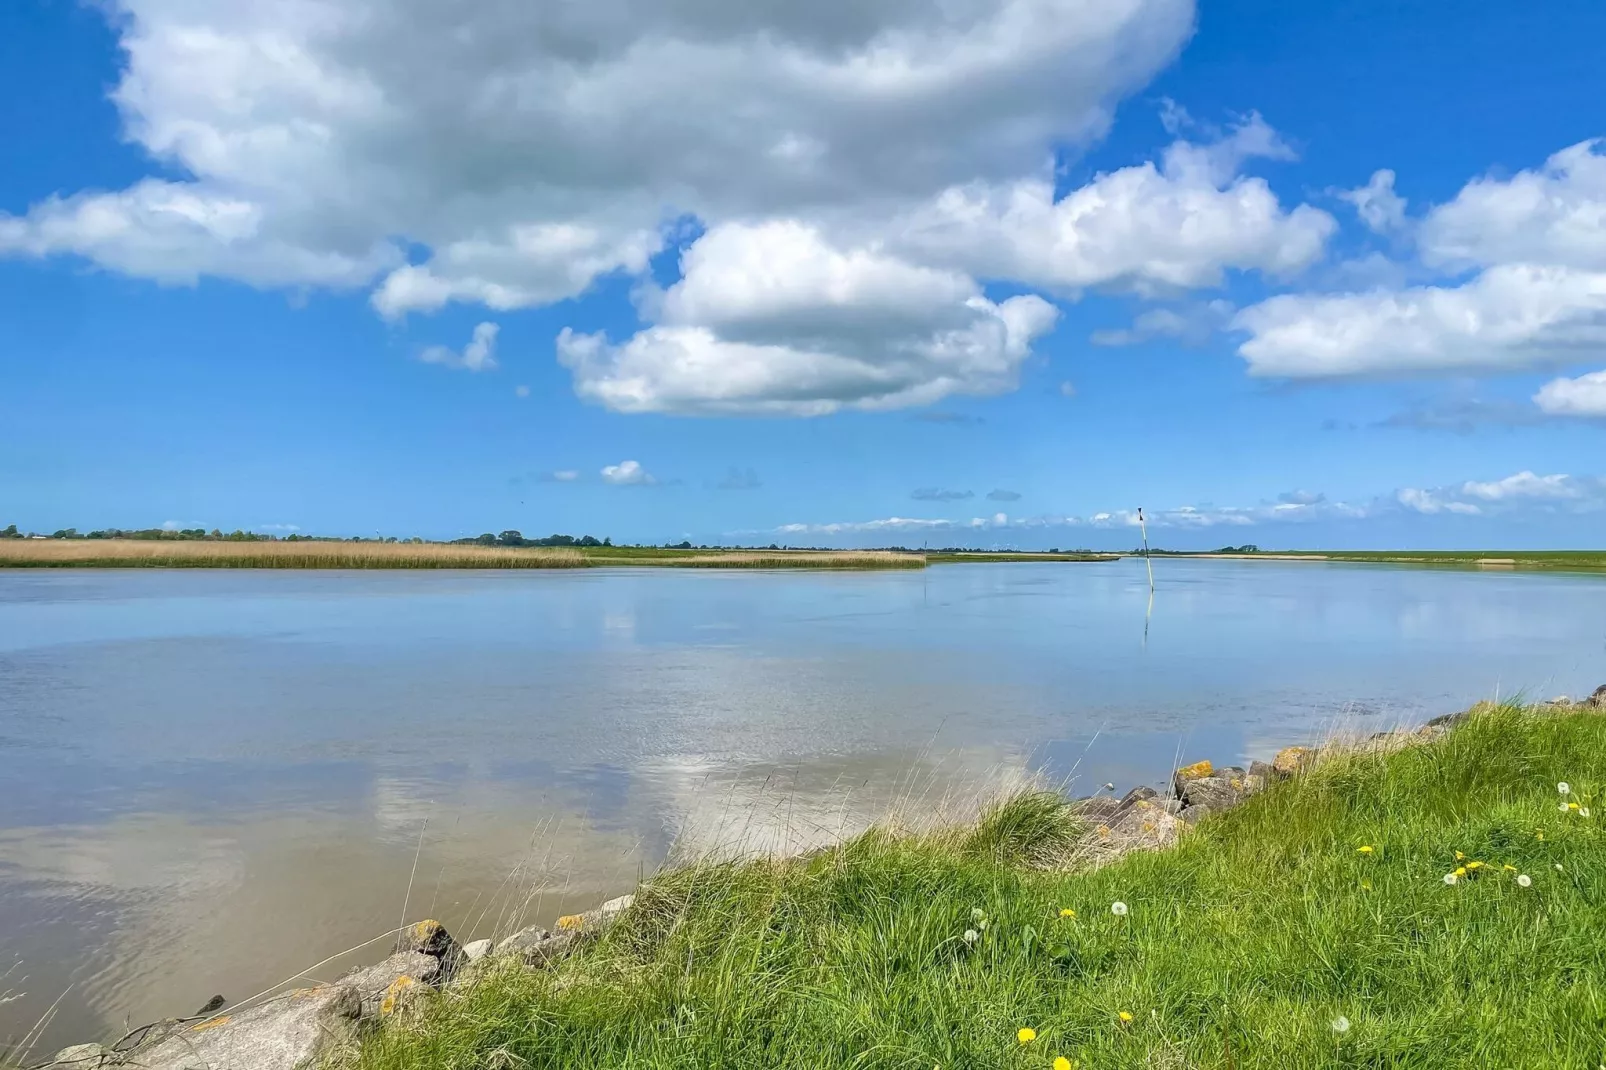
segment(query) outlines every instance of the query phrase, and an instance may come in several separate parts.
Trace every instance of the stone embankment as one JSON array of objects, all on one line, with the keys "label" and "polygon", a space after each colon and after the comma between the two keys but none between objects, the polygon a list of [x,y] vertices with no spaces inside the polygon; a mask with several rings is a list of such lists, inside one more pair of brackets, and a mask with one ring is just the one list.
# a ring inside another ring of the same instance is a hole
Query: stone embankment
[{"label": "stone embankment", "polygon": [[[427,920],[403,930],[392,954],[382,962],[354,970],[330,983],[294,990],[249,1006],[222,1010],[220,997],[192,1018],[165,1020],[132,1032],[112,1045],[82,1044],[64,1049],[34,1070],[295,1070],[349,1050],[367,1032],[413,1012],[441,994],[473,982],[487,970],[495,967],[539,969],[554,963],[603,931],[632,905],[634,897],[626,894],[585,913],[561,917],[553,930],[532,926],[497,941],[477,940],[461,946],[438,921]],[[1087,821],[1087,831],[1071,865],[1104,865],[1134,851],[1167,848],[1201,818],[1230,809],[1278,780],[1292,779],[1321,758],[1325,750],[1393,750],[1441,737],[1470,712],[1437,717],[1419,728],[1380,733],[1365,741],[1320,749],[1297,746],[1281,750],[1272,761],[1217,769],[1208,759],[1177,768],[1166,791],[1139,786],[1122,797],[1097,795],[1076,800],[1072,807]],[[1544,705],[1557,710],[1606,709],[1605,684],[1580,703],[1561,696]]]}]

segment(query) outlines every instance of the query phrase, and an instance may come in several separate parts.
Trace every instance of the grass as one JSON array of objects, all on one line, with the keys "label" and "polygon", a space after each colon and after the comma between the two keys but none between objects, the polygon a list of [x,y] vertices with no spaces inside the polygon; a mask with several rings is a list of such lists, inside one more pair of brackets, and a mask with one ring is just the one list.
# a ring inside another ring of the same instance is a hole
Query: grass
[{"label": "grass", "polygon": [[1482,551],[1285,551],[1241,556],[1247,559],[1258,557],[1275,560],[1304,558],[1337,562],[1399,564],[1423,567],[1458,568],[1498,568],[1584,571],[1606,569],[1606,551],[1517,551],[1486,550]]},{"label": "grass", "polygon": [[[1095,871],[1066,871],[1060,863],[1078,831],[1062,800],[1039,792],[1004,803],[971,829],[907,835],[881,829],[803,859],[698,864],[654,877],[616,927],[549,972],[500,971],[440,999],[417,1022],[376,1033],[353,1058],[356,1070],[463,1068],[953,1068],[1039,1068],[1064,1058],[1080,1068],[1531,1067],[1596,1067],[1606,1060],[1606,836],[1601,817],[1558,812],[1557,781],[1570,781],[1575,801],[1599,794],[1606,765],[1606,719],[1581,713],[1546,716],[1506,707],[1485,710],[1434,744],[1336,758],[1228,813],[1207,819],[1174,850],[1130,856]],[[1485,864],[1476,877],[1445,885],[1459,852]]]},{"label": "grass", "polygon": [[1077,562],[1119,561],[1121,554],[1110,554],[1069,552],[1011,552],[977,551],[973,552],[933,552],[926,555],[931,563],[1024,562],[1058,561]]},{"label": "grass", "polygon": [[664,567],[717,568],[896,569],[925,567],[922,555],[876,552],[784,551],[689,551],[625,548],[522,548],[426,543],[349,542],[333,540],[232,542],[228,541],[54,540],[0,540],[0,567],[408,569],[506,569],[646,565]]}]

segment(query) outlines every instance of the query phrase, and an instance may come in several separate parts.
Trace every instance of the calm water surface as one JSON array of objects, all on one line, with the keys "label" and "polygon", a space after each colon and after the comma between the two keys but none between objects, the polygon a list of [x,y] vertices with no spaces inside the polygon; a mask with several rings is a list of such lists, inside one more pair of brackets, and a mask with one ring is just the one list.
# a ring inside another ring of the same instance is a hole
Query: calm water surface
[{"label": "calm water surface", "polygon": [[1163,560],[1150,621],[1142,563],[955,565],[918,572],[828,574],[604,570],[548,573],[0,572],[0,1000],[0,1041],[19,1038],[66,991],[40,1048],[83,1040],[196,1008],[216,992],[238,1001],[410,917],[437,915],[464,939],[550,918],[624,888],[674,850],[788,849],[818,843],[892,812],[932,814],[1032,773],[1074,779],[1079,790],[1163,779],[1177,757],[1252,758],[1343,725],[1366,728],[1443,713],[1496,694],[1583,694],[1606,679],[1606,582],[1586,576],[1413,571],[1300,563]]}]

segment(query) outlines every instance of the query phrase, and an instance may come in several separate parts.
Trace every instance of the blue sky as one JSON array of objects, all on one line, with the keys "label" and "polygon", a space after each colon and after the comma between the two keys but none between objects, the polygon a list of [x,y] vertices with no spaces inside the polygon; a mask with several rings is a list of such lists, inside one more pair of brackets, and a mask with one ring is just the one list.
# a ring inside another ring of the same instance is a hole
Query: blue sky
[{"label": "blue sky", "polygon": [[507,528],[641,539],[840,545],[1133,546],[1140,504],[1158,545],[1599,547],[1606,514],[1606,145],[1606,70],[1597,60],[1606,6],[1557,0],[1541,18],[1509,4],[992,0],[837,0],[804,6],[713,0],[607,0],[557,8],[476,0],[234,2],[29,0],[0,15],[0,521],[35,528],[174,525],[443,538]]}]

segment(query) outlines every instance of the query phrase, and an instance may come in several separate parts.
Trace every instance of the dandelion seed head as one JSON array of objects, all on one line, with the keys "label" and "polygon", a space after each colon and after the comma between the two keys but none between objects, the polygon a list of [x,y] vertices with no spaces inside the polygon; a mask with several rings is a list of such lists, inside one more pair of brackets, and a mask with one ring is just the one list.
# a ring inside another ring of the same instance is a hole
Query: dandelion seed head
[{"label": "dandelion seed head", "polygon": [[967,929],[963,934],[963,939],[966,944],[975,944],[979,939],[979,933],[974,929]]},{"label": "dandelion seed head", "polygon": [[1116,916],[1126,916],[1128,913],[1128,905],[1121,901],[1115,901],[1111,906],[1111,912]]},{"label": "dandelion seed head", "polygon": [[1455,885],[1459,879],[1455,873],[1451,872],[1446,874],[1443,878],[1443,882],[1447,885]]},{"label": "dandelion seed head", "polygon": [[1559,782],[1557,785],[1557,790],[1560,795],[1566,795],[1570,794],[1571,790],[1570,784],[1566,782]]},{"label": "dandelion seed head", "polygon": [[1532,883],[1532,879],[1526,874],[1519,874],[1516,880],[1518,885],[1524,888],[1530,887]]},{"label": "dandelion seed head", "polygon": [[1332,1019],[1330,1024],[1332,1029],[1335,1033],[1342,1034],[1347,1033],[1351,1027],[1350,1021],[1344,1015],[1339,1015]]}]

